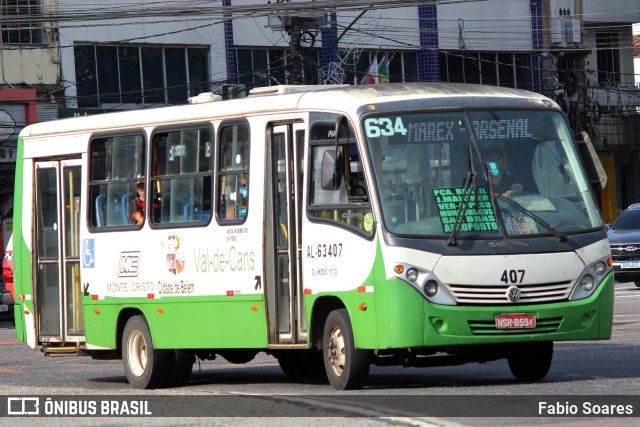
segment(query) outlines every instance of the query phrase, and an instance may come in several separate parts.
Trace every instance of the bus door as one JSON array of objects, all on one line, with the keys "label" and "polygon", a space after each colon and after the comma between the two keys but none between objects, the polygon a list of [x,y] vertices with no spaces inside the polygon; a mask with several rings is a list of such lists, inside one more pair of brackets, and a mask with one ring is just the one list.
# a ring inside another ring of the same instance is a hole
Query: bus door
[{"label": "bus door", "polygon": [[306,343],[307,329],[303,299],[301,272],[302,251],[300,229],[302,210],[302,182],[304,170],[303,163],[305,125],[300,123],[292,124],[271,125],[268,132],[267,151],[266,227],[265,245],[266,277],[266,293],[268,312],[270,343],[288,345]]},{"label": "bus door", "polygon": [[81,159],[76,159],[55,161],[41,161],[36,163],[35,214],[35,229],[34,242],[36,263],[35,268],[35,281],[34,304],[36,319],[36,334],[39,343],[51,343],[50,348],[55,348],[60,343],[78,343],[84,340],[84,329],[82,314],[79,254],[80,197],[81,191]]}]

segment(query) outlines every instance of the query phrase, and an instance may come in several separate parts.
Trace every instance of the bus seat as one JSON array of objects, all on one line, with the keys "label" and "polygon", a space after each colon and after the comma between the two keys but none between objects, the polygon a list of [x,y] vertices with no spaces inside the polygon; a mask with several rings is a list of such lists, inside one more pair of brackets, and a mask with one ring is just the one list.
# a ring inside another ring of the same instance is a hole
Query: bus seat
[{"label": "bus seat", "polygon": [[192,219],[198,219],[200,218],[196,218],[198,212],[194,212],[194,208],[193,207],[194,203],[191,201],[189,201],[184,204],[183,209],[183,215],[182,220],[184,221],[188,221]]},{"label": "bus seat", "polygon": [[106,211],[105,194],[99,194],[95,200],[95,217],[96,221],[95,225],[98,227],[102,227],[106,225]]},{"label": "bus seat", "polygon": [[131,199],[131,195],[132,194],[126,193],[122,196],[121,200],[122,210],[126,217],[125,222],[129,222],[129,214],[132,213],[131,210],[130,203]]},{"label": "bus seat", "polygon": [[169,222],[170,220],[170,193],[166,192],[168,193],[163,193],[161,199],[161,204],[159,208],[160,210],[160,222]]},{"label": "bus seat", "polygon": [[107,209],[107,213],[106,217],[107,221],[106,225],[113,226],[129,224],[130,222],[128,203],[130,196],[128,195],[123,195],[120,200],[116,199],[108,203]]}]

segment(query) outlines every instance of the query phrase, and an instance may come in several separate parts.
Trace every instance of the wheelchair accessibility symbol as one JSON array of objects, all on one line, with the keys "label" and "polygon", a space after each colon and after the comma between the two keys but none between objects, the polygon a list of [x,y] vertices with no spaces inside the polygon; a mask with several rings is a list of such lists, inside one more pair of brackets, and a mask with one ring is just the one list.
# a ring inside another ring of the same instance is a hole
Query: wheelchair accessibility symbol
[{"label": "wheelchair accessibility symbol", "polygon": [[94,258],[95,250],[95,243],[94,239],[87,239],[83,241],[82,261],[84,268],[95,268],[95,256]]}]

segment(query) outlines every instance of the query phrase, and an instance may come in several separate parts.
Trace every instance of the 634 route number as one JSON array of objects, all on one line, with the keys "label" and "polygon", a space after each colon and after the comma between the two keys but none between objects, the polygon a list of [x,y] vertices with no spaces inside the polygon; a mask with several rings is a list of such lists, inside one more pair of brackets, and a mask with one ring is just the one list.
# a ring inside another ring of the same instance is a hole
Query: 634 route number
[{"label": "634 route number", "polygon": [[407,130],[400,117],[396,117],[394,122],[391,118],[384,117],[379,118],[367,118],[364,123],[367,137],[372,138],[376,138],[382,136],[392,136],[396,134],[407,135]]}]

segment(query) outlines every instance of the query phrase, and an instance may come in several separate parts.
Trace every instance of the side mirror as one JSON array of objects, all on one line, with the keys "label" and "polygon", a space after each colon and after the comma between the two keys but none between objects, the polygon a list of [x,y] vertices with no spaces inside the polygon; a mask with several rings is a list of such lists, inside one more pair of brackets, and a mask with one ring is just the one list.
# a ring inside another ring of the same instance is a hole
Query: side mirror
[{"label": "side mirror", "polygon": [[343,161],[341,151],[329,149],[324,151],[321,169],[321,188],[324,190],[329,190],[334,191],[339,189],[342,183],[343,169]]},{"label": "side mirror", "polygon": [[594,191],[600,191],[606,187],[607,181],[607,176],[603,166],[602,165],[587,132],[582,131],[578,136],[577,140],[579,152],[586,170],[588,178]]}]

